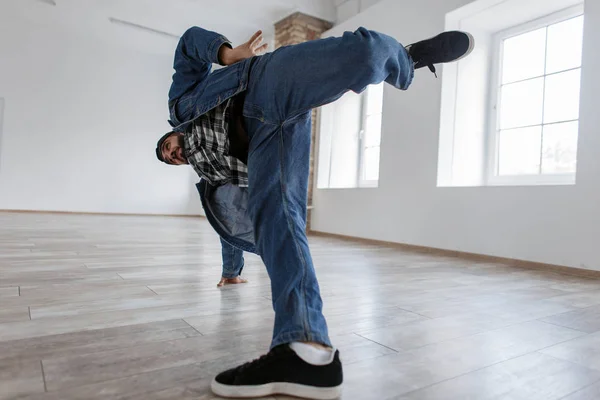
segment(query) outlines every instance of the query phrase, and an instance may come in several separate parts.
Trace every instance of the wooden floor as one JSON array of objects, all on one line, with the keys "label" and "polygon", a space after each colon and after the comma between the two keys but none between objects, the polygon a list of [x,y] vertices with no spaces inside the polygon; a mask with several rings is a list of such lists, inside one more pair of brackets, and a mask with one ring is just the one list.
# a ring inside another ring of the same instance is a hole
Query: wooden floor
[{"label": "wooden floor", "polygon": [[[92,216],[0,213],[0,399],[161,399],[213,399],[208,386],[215,373],[262,354],[269,345],[273,319],[268,278],[259,258],[247,255],[247,285],[216,289],[220,273],[220,249],[218,239],[204,219],[184,218]],[[332,339],[341,350],[346,380],[344,400],[437,399],[600,400],[600,280],[443,258],[333,239],[311,238],[313,252],[322,288]]]}]

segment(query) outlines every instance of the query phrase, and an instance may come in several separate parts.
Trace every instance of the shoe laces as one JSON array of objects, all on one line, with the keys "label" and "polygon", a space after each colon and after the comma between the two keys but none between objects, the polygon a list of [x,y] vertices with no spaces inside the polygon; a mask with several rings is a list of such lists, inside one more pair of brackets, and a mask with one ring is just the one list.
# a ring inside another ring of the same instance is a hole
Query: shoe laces
[{"label": "shoe laces", "polygon": [[435,66],[433,64],[429,63],[430,64],[426,64],[426,65],[431,72],[433,73],[436,78],[438,78]]},{"label": "shoe laces", "polygon": [[411,45],[407,49],[416,67],[421,67],[425,66],[438,78],[435,66],[431,61],[431,57],[430,55],[435,49],[423,43],[419,43]]}]

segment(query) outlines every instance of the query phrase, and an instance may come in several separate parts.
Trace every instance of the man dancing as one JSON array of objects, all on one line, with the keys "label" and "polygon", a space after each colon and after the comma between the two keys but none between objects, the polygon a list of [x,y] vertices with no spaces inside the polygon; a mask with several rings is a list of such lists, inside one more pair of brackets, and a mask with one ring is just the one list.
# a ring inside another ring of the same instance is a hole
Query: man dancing
[{"label": "man dancing", "polygon": [[[247,42],[234,48],[223,35],[193,26],[182,37],[175,52],[173,81],[169,94],[169,106],[173,130],[159,140],[156,151],[158,159],[173,165],[190,164],[203,179],[205,185],[199,188],[208,219],[219,234],[237,247],[260,254],[270,276],[275,320],[271,348],[266,356],[219,374],[212,383],[212,390],[218,395],[226,397],[258,397],[280,394],[316,399],[334,399],[340,396],[343,377],[339,353],[330,342],[318,284],[305,232],[311,132],[311,109],[334,101],[350,90],[359,93],[369,85],[384,81],[400,90],[409,89],[415,69],[426,67],[435,73],[435,64],[455,61],[469,54],[474,46],[473,37],[467,33],[452,31],[405,47],[392,37],[362,28],[337,38],[322,39],[280,48],[270,53],[258,55],[266,49],[259,31]],[[227,67],[211,72],[213,62]]]}]

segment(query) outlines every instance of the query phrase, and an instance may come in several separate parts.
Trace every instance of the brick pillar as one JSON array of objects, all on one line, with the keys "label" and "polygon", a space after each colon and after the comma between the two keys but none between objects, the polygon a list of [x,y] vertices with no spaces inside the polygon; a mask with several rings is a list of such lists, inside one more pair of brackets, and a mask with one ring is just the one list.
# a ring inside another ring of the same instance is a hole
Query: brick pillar
[{"label": "brick pillar", "polygon": [[[329,29],[333,26],[330,22],[298,12],[296,12],[283,19],[275,24],[275,48],[288,45],[293,45],[320,38],[321,34]],[[317,131],[316,120],[317,112],[313,109],[312,116],[311,149],[310,158],[308,196],[308,205],[312,207],[313,201],[313,194],[315,163],[315,147]],[[309,208],[307,218],[307,231],[310,231],[311,210]]]}]

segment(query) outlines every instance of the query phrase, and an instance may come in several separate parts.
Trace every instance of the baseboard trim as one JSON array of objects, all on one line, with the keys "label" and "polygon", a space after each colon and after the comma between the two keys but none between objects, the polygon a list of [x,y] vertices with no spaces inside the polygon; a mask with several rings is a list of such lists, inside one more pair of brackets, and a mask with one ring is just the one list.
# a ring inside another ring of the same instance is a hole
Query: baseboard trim
[{"label": "baseboard trim", "polygon": [[198,214],[199,215],[189,214],[172,214],[128,213],[119,213],[97,212],[64,211],[46,210],[27,210],[5,209],[0,209],[0,213],[15,213],[38,214],[56,214],[79,215],[111,216],[123,216],[158,217],[190,218],[205,218],[205,216]]},{"label": "baseboard trim", "polygon": [[310,231],[309,235],[314,236],[334,238],[361,243],[375,245],[383,245],[408,251],[437,256],[452,257],[464,260],[502,264],[511,267],[533,270],[540,270],[553,272],[561,274],[596,279],[600,279],[600,271],[586,269],[560,265],[542,263],[523,260],[481,254],[443,249],[424,246],[377,240],[316,231]]}]

